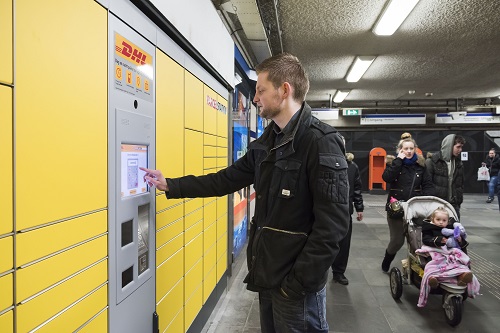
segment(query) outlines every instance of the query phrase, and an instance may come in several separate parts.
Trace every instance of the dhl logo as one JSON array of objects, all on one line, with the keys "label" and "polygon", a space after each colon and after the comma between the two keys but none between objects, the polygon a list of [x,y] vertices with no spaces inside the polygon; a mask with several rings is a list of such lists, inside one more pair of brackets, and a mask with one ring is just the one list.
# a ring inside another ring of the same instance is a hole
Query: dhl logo
[{"label": "dhl logo", "polygon": [[120,56],[128,60],[136,63],[140,65],[146,65],[144,64],[152,65],[152,57],[147,53],[120,35],[115,32],[115,52]]}]

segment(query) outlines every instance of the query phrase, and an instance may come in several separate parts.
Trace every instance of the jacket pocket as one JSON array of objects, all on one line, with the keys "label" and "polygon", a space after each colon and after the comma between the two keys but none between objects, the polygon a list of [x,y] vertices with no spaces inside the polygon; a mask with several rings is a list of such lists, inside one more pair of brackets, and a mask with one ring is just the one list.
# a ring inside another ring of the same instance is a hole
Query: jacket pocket
[{"label": "jacket pocket", "polygon": [[307,233],[301,232],[295,232],[267,227],[263,227],[258,242],[258,252],[254,267],[255,284],[261,287],[271,289],[279,287],[284,278],[290,271],[295,263],[297,257],[303,249],[308,237]]},{"label": "jacket pocket", "polygon": [[281,174],[280,180],[280,184],[278,190],[278,197],[288,199],[294,197],[297,189],[297,185],[301,163],[300,161],[290,160],[280,160],[275,163],[275,165]]},{"label": "jacket pocket", "polygon": [[249,238],[246,255],[247,255],[247,269],[248,267],[249,271],[253,264],[253,254],[252,247],[255,237],[256,229],[255,217],[252,217],[252,218],[249,224]]},{"label": "jacket pocket", "polygon": [[347,171],[348,165],[344,157],[336,155],[328,155],[324,154],[319,156],[320,170],[318,180],[318,187],[321,195],[324,199],[334,201],[332,202],[346,204],[348,201],[349,193],[349,189]]}]

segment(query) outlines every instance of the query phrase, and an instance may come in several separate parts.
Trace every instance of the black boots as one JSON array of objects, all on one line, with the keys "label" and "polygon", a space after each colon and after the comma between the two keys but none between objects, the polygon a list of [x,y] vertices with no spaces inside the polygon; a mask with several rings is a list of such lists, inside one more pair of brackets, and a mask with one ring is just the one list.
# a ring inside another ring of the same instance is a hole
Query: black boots
[{"label": "black boots", "polygon": [[387,273],[389,271],[391,262],[392,262],[396,255],[397,254],[392,254],[392,255],[387,252],[387,249],[381,266],[382,270],[382,271]]}]

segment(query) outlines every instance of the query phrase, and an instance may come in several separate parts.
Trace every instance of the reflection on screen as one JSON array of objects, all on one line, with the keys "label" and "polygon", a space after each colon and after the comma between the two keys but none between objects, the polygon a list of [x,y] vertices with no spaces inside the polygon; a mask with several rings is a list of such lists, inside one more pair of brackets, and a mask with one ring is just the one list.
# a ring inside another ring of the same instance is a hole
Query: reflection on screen
[{"label": "reflection on screen", "polygon": [[139,169],[139,167],[143,167],[147,168],[148,150],[148,145],[121,144],[121,197],[123,198],[147,192],[148,190],[147,184],[143,181],[144,172]]}]

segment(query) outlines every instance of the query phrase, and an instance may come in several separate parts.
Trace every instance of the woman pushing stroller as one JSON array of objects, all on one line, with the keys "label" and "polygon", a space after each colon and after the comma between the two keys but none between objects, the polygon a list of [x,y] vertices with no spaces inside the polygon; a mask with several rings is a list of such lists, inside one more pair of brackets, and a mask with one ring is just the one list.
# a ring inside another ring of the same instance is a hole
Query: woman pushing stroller
[{"label": "woman pushing stroller", "polygon": [[464,251],[468,244],[465,230],[459,222],[449,218],[449,212],[443,207],[439,207],[432,212],[429,220],[425,220],[422,229],[422,247],[414,252],[419,254],[429,255],[432,260],[425,265],[424,272],[421,283],[419,299],[417,305],[419,308],[425,306],[430,288],[437,288],[440,283],[444,282],[458,285],[459,286],[468,286],[468,296],[473,297],[479,293],[480,284],[469,268],[470,259]]},{"label": "woman pushing stroller", "polygon": [[[417,145],[415,141],[409,133],[403,133],[396,149],[397,156],[390,165],[388,164],[385,169],[382,176],[383,180],[388,184],[390,188],[387,200],[388,204],[391,200],[406,201],[416,196],[424,196],[434,195],[434,187],[432,180],[425,167],[425,158],[416,153]],[[391,217],[388,213],[387,220],[390,234],[390,238],[381,267],[383,271],[387,273],[394,258],[405,242],[404,229],[405,225],[403,217],[397,218]]]}]

